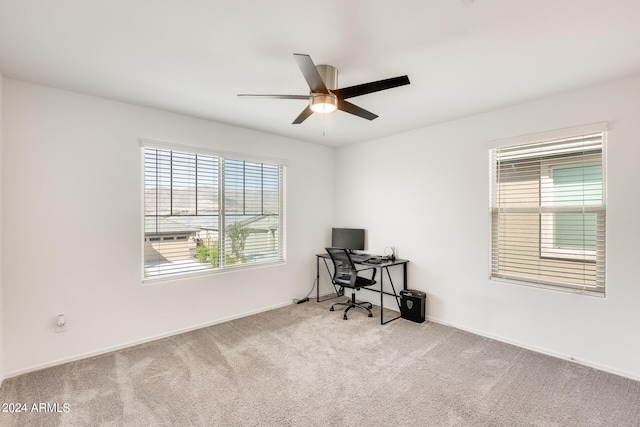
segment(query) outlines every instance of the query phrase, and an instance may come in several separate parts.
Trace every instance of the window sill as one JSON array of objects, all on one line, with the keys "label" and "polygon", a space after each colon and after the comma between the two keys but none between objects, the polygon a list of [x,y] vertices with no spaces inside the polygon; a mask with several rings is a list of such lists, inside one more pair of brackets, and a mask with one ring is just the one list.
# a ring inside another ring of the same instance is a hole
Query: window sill
[{"label": "window sill", "polygon": [[504,275],[497,276],[495,275],[488,278],[492,281],[505,283],[536,288],[547,290],[590,296],[595,297],[606,298],[605,290],[603,289],[599,290],[593,289],[578,285],[562,285],[540,282],[532,282],[519,279]]},{"label": "window sill", "polygon": [[151,285],[164,282],[177,281],[199,277],[216,275],[264,268],[287,264],[285,260],[278,260],[271,262],[265,262],[254,264],[244,264],[228,267],[221,269],[213,269],[202,271],[196,271],[188,273],[182,273],[173,275],[169,275],[157,277],[151,277],[143,278],[141,282],[142,285]]}]

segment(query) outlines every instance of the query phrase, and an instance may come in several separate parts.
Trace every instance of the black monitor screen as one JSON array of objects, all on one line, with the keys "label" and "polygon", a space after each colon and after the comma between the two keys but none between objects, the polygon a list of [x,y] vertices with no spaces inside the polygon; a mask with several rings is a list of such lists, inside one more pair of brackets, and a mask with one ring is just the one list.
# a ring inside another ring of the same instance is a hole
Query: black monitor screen
[{"label": "black monitor screen", "polygon": [[365,250],[365,229],[336,228],[332,228],[332,247],[343,248],[354,250]]}]

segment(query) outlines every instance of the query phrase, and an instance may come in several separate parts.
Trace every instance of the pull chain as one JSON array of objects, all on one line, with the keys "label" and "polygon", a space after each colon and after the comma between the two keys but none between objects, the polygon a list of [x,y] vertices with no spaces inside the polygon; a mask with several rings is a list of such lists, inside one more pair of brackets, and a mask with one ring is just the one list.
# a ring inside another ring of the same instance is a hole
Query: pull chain
[{"label": "pull chain", "polygon": [[326,114],[322,114],[322,134],[324,138],[325,136],[325,118]]}]

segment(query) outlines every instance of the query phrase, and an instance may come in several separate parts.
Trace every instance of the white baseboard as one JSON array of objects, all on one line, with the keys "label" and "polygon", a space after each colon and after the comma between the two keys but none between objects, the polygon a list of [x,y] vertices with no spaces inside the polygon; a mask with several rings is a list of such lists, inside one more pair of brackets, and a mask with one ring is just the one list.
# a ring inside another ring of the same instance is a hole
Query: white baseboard
[{"label": "white baseboard", "polygon": [[545,348],[534,346],[521,342],[496,335],[491,334],[475,329],[427,316],[427,320],[436,323],[449,326],[481,336],[530,350],[535,352],[570,361],[586,366],[606,372],[625,377],[633,380],[640,381],[640,376],[639,374],[611,367],[607,365],[603,365],[589,360],[583,360]]},{"label": "white baseboard", "polygon": [[[101,355],[126,348],[150,342],[222,323],[236,319],[283,307],[293,303],[288,301],[252,311],[185,328],[122,344],[53,361],[10,372],[0,377],[0,388],[5,379],[47,368],[71,362]],[[525,343],[500,336],[486,333],[482,331],[432,317],[426,316],[428,321],[456,328],[481,336],[554,357],[567,360],[603,371],[635,380],[640,381],[640,375],[601,364],[588,360],[580,360],[568,355],[559,353],[548,349],[529,345]],[[336,294],[334,292],[320,293],[320,298]]]},{"label": "white baseboard", "polygon": [[63,364],[109,353],[115,351],[173,336],[222,323],[279,308],[292,304],[292,300],[244,313],[185,328],[129,342],[123,344],[81,354],[37,365],[7,373],[4,377],[0,377],[1,380]]}]

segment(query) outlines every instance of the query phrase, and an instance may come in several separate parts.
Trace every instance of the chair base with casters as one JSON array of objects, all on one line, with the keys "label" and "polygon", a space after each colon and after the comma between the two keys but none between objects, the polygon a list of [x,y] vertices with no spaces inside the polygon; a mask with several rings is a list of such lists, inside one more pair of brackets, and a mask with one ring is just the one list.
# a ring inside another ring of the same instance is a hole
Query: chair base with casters
[{"label": "chair base with casters", "polygon": [[348,321],[347,313],[353,308],[357,308],[365,311],[368,313],[368,317],[373,317],[371,310],[372,308],[372,304],[367,302],[359,301],[356,300],[355,289],[352,294],[352,298],[348,301],[335,303],[330,307],[330,311],[334,311],[334,307],[338,305],[348,306],[347,307],[344,312],[343,319]]}]

